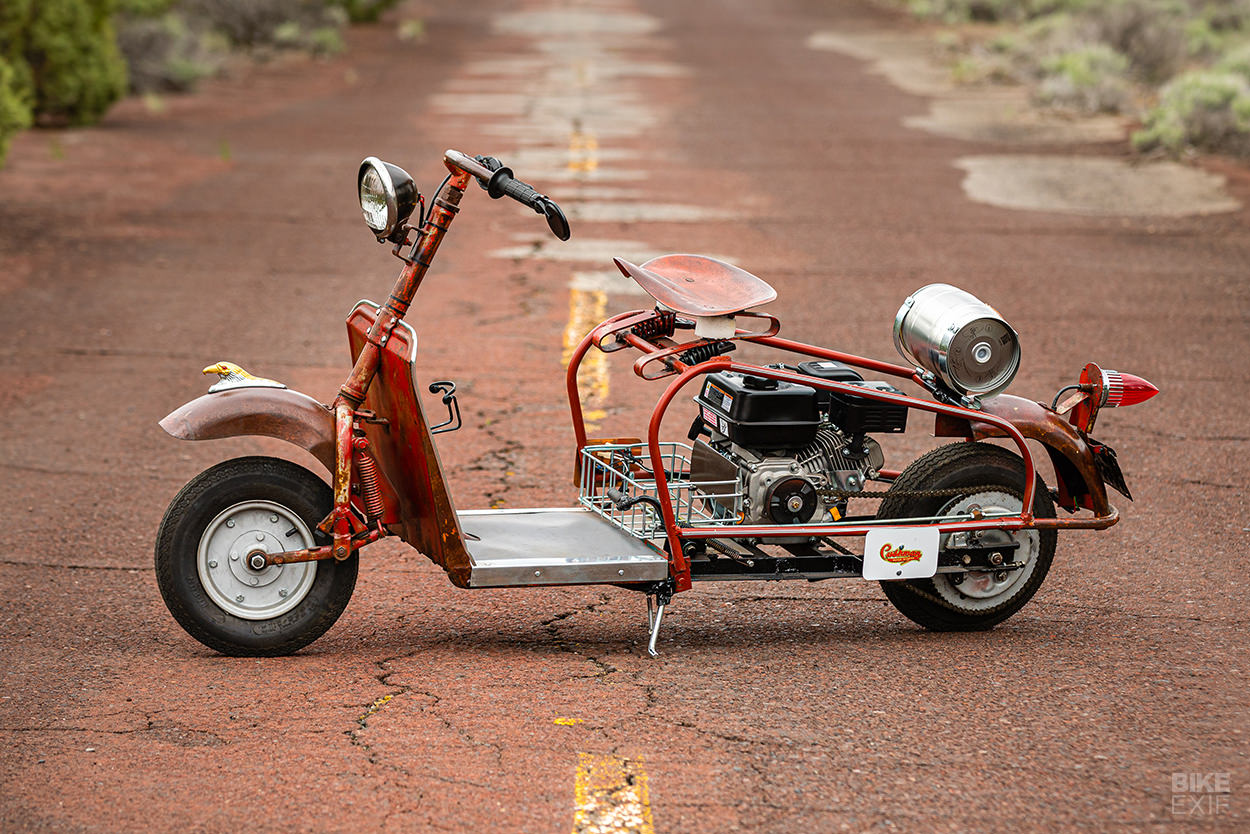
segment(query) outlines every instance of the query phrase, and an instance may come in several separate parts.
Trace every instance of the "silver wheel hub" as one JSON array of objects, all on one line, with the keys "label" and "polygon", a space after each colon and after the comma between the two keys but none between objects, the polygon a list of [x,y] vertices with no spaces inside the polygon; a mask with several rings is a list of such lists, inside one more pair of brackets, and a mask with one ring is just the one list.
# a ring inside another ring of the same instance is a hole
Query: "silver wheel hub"
[{"label": "silver wheel hub", "polygon": [[304,598],[312,587],[317,568],[316,562],[297,563],[256,568],[257,555],[313,547],[315,543],[312,532],[300,517],[288,508],[269,501],[250,501],[227,507],[212,520],[201,537],[197,553],[197,566],[200,582],[211,600],[224,611],[242,619],[262,620],[275,618],[295,608]]},{"label": "silver wheel hub", "polygon": [[[964,574],[939,574],[932,579],[934,589],[947,602],[959,608],[970,611],[981,611],[996,607],[1009,599],[1027,584],[1036,566],[1036,558],[1040,549],[1040,533],[1036,530],[1023,530],[1012,533],[1003,531],[987,531],[981,534],[984,543],[1016,543],[1019,547],[1013,552],[1003,551],[1004,558],[1024,566],[1001,571],[970,571]],[[942,509],[940,515],[965,514],[978,507],[983,511],[1003,511],[1016,514],[1023,508],[1020,499],[1005,492],[987,491],[968,495],[956,499]],[[942,548],[946,547],[950,534],[942,535]]]}]

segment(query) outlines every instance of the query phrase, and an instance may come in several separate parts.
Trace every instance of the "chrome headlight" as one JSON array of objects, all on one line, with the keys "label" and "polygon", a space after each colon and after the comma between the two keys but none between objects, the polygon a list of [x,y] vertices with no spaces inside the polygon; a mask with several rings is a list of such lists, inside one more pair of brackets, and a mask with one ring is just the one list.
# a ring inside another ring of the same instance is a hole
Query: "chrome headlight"
[{"label": "chrome headlight", "polygon": [[397,242],[402,239],[402,226],[414,210],[419,196],[412,177],[403,169],[374,157],[369,157],[362,161],[358,173],[358,197],[365,223],[380,241],[389,240]]},{"label": "chrome headlight", "polygon": [[931,284],[916,291],[904,303],[896,316],[893,331],[895,346],[903,356],[936,376],[949,388],[962,396],[992,396],[1006,389],[1018,370],[1021,354],[1017,334],[995,310],[965,291],[946,284]]}]

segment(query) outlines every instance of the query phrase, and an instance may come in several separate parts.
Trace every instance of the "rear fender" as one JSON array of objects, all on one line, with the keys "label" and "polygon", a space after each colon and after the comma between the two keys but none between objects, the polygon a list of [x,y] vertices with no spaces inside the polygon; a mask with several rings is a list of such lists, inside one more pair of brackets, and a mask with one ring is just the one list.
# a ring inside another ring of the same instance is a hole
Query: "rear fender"
[{"label": "rear fender", "polygon": [[[1096,516],[1105,516],[1111,512],[1104,481],[1097,466],[1094,455],[1084,436],[1058,414],[1033,401],[1010,395],[1000,395],[984,400],[981,410],[1010,422],[1025,438],[1037,441],[1045,447],[1054,466],[1058,482],[1058,504],[1070,512],[1083,508],[1091,510]],[[963,437],[972,440],[1006,436],[1001,429],[992,425],[938,413],[936,420],[935,435],[941,437]]]},{"label": "rear fender", "polygon": [[159,424],[170,436],[185,440],[205,440],[241,436],[268,436],[289,442],[310,452],[332,476],[335,469],[335,420],[333,411],[307,395],[286,388],[242,387],[204,395],[183,405],[162,419]]}]

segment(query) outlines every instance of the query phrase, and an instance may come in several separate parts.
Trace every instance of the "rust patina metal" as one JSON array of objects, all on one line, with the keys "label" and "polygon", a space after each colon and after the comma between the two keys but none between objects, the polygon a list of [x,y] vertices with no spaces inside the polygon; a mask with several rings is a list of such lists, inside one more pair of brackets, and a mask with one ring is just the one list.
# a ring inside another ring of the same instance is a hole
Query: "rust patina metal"
[{"label": "rust patina metal", "polygon": [[181,406],[160,421],[160,426],[173,437],[185,440],[206,440],[248,435],[272,437],[289,442],[308,451],[332,474],[335,468],[335,445],[334,414],[329,408],[306,395],[289,389],[257,387],[245,387],[204,395]]},{"label": "rust patina metal", "polygon": [[[1090,509],[1097,517],[1118,520],[1118,515],[1110,505],[1103,479],[1097,468],[1092,451],[1081,433],[1057,413],[1036,402],[1011,395],[1002,394],[984,401],[982,408],[984,412],[1008,421],[1027,438],[1041,443],[1048,453],[1056,472],[1059,504],[1070,512],[1079,508]],[[963,437],[971,441],[1005,436],[1000,428],[988,422],[946,414],[938,414],[935,421],[935,437]]]}]

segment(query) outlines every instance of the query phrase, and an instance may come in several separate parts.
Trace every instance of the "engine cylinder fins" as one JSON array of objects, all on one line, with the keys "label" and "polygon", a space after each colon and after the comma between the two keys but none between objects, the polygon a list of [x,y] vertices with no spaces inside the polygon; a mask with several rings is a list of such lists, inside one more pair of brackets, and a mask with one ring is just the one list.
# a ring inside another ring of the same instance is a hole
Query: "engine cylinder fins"
[{"label": "engine cylinder fins", "polygon": [[817,508],[818,496],[816,487],[806,478],[792,477],[781,480],[770,487],[766,495],[767,509],[768,516],[777,524],[798,524],[810,521]]},{"label": "engine cylinder fins", "polygon": [[991,396],[1007,389],[1019,367],[1021,353],[1017,333],[995,310],[964,290],[945,284],[932,284],[919,289],[906,300],[896,315],[893,332],[895,346],[903,357],[912,361],[941,380],[945,385],[961,395]]},{"label": "engine cylinder fins", "polygon": [[801,468],[810,473],[853,471],[864,475],[863,469],[880,470],[884,464],[884,453],[879,443],[871,437],[856,438],[856,448],[851,448],[848,439],[834,429],[821,428],[813,443],[796,456]]}]

